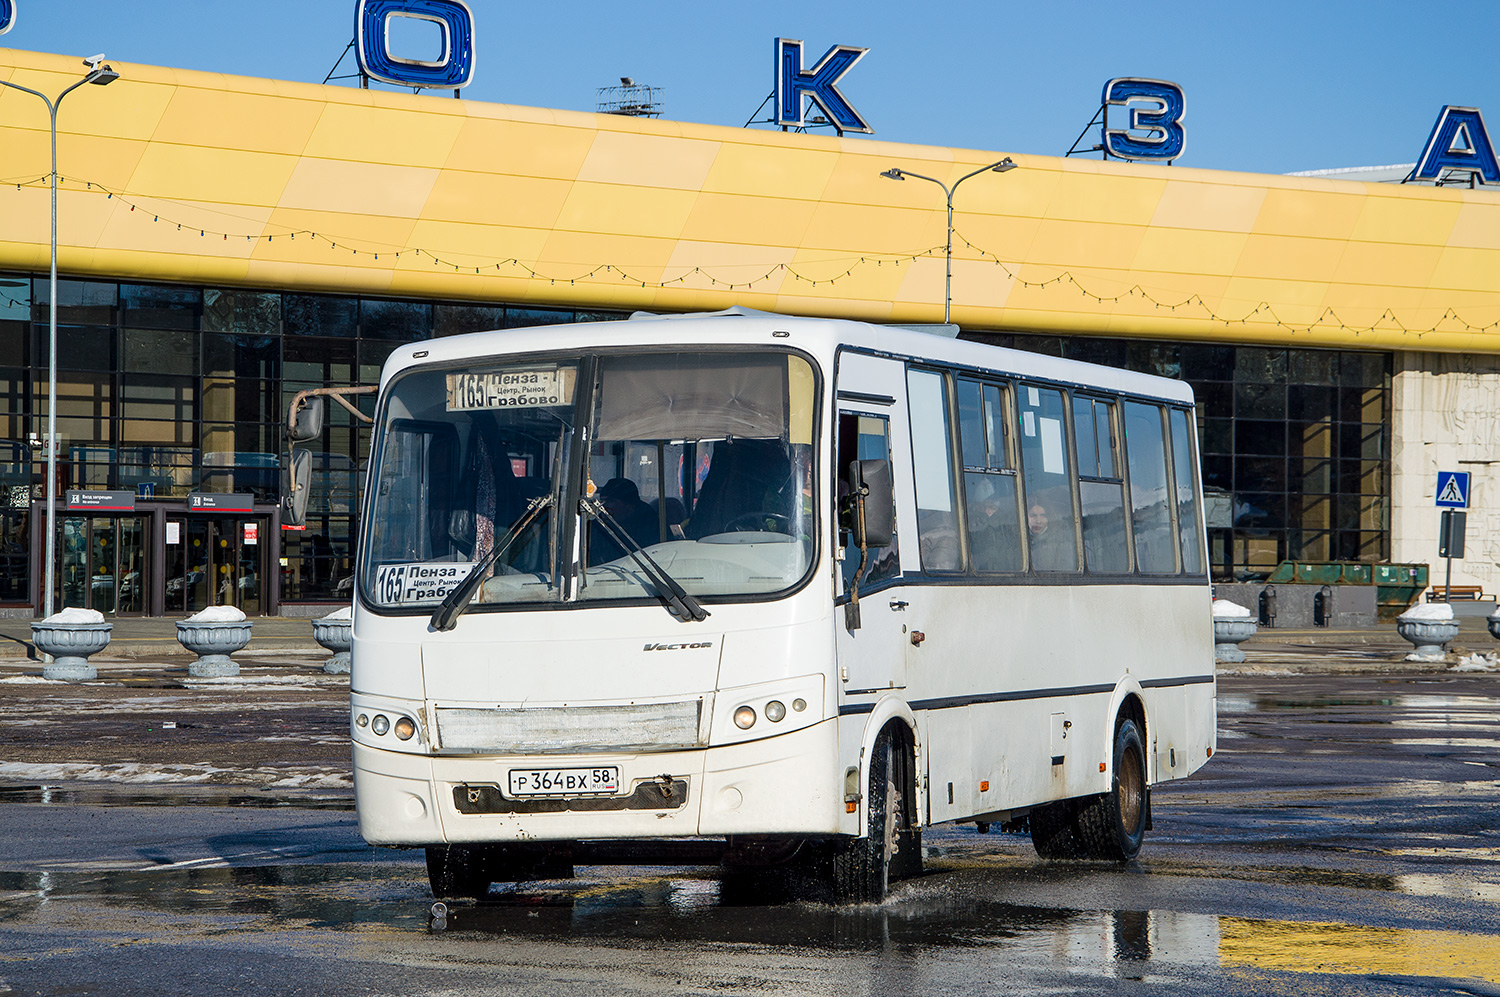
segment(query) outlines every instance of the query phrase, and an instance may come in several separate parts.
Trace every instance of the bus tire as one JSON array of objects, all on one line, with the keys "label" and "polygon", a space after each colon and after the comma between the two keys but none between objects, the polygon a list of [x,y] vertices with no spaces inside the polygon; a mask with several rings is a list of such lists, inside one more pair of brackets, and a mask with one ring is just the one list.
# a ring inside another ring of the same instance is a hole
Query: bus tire
[{"label": "bus tire", "polygon": [[1087,855],[1091,858],[1120,862],[1133,860],[1139,853],[1145,832],[1148,812],[1144,739],[1135,719],[1125,718],[1117,724],[1114,741],[1111,787],[1109,792],[1092,800],[1080,813],[1078,821]]},{"label": "bus tire", "polygon": [[871,755],[866,811],[866,833],[863,837],[843,839],[836,843],[832,860],[832,885],[836,901],[847,903],[880,903],[886,896],[892,882],[904,875],[917,875],[921,870],[920,833],[912,819],[911,760],[898,748],[891,732],[887,729],[878,736]]},{"label": "bus tire", "polygon": [[1120,719],[1115,731],[1111,790],[1106,794],[1075,800],[1063,800],[1034,808],[1029,817],[1033,845],[1039,856],[1045,859],[1094,859],[1121,862],[1133,860],[1141,848],[1147,817],[1144,744],[1139,728],[1134,719]]},{"label": "bus tire", "polygon": [[426,848],[426,862],[430,886],[434,898],[439,900],[454,899],[482,899],[488,894],[491,881],[484,855],[479,849],[462,846],[449,845],[445,846],[430,846]]}]

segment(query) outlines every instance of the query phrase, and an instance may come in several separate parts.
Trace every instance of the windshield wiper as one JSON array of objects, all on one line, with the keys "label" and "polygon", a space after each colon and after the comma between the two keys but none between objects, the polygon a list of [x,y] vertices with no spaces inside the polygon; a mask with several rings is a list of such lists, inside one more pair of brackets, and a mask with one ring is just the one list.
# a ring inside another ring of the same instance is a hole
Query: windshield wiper
[{"label": "windshield wiper", "polygon": [[487,571],[521,536],[540,512],[552,504],[552,496],[548,495],[532,499],[524,512],[507,530],[501,540],[496,542],[492,550],[476,563],[470,573],[444,600],[430,619],[430,628],[444,632],[454,629],[457,619],[466,609],[482,582]]},{"label": "windshield wiper", "polygon": [[655,589],[670,614],[682,622],[701,622],[709,617],[710,613],[649,555],[620,525],[597,498],[583,498],[580,502],[583,511],[599,521],[611,538],[630,554]]}]

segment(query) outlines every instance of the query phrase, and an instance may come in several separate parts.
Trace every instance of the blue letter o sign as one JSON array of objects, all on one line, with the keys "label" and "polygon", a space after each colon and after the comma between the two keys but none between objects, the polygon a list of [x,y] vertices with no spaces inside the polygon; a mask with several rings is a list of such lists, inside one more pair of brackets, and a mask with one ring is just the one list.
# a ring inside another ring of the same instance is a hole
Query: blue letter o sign
[{"label": "blue letter o sign", "polygon": [[[360,0],[356,12],[355,39],[361,71],[372,79],[391,84],[425,88],[462,88],[471,82],[474,65],[474,32],[473,15],[464,0]],[[441,28],[443,39],[442,55],[436,61],[402,57],[391,51],[389,35],[391,22],[397,18],[407,18],[435,23]]]}]

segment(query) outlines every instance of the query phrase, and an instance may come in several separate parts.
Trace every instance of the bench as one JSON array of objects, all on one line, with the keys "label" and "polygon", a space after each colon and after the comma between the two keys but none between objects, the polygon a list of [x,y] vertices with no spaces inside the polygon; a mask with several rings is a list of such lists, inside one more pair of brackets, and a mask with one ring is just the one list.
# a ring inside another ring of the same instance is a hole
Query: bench
[{"label": "bench", "polygon": [[1483,601],[1485,596],[1481,585],[1454,585],[1450,587],[1433,585],[1427,593],[1427,602]]}]

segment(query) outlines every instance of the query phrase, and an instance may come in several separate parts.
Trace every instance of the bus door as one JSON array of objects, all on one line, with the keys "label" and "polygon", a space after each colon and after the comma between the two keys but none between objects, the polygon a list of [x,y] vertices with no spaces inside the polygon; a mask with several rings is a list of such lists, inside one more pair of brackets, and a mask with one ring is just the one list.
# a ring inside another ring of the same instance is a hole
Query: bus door
[{"label": "bus door", "polygon": [[[901,578],[899,514],[909,485],[910,462],[901,462],[907,436],[903,363],[846,352],[840,357],[837,386],[836,490],[841,499],[846,495],[848,463],[857,459],[883,459],[891,461],[899,524],[890,547],[869,549],[860,582],[860,628],[846,626],[846,611],[841,607],[836,618],[836,643],[843,697],[864,701],[885,690],[906,688],[906,655],[909,638]],[[862,556],[847,530],[840,530],[838,540],[840,554],[838,588],[841,603],[846,603]]]}]

